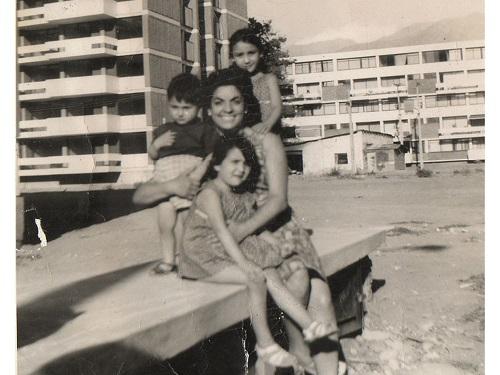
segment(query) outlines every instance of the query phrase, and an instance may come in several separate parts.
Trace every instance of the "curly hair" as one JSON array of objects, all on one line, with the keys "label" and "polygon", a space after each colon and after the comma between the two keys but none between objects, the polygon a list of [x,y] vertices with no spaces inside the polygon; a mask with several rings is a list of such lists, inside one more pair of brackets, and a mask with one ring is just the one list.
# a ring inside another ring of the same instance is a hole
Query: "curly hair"
[{"label": "curly hair", "polygon": [[208,77],[204,89],[204,106],[206,111],[209,107],[214,93],[219,87],[232,86],[236,87],[242,96],[244,101],[245,109],[245,114],[243,119],[242,126],[247,127],[252,126],[261,121],[261,114],[259,102],[253,93],[253,88],[251,79],[248,73],[238,68],[227,68],[212,72]]}]

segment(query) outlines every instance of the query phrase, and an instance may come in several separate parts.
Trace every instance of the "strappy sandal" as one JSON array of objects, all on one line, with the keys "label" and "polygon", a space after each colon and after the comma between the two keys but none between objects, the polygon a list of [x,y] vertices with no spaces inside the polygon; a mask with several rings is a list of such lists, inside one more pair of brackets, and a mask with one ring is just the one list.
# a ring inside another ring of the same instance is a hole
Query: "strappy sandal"
[{"label": "strappy sandal", "polygon": [[304,329],[303,332],[304,336],[304,340],[309,343],[314,341],[331,335],[337,332],[337,328],[336,325],[330,322],[328,323],[313,321],[310,326]]},{"label": "strappy sandal", "polygon": [[177,267],[175,264],[169,263],[162,261],[160,261],[155,265],[151,271],[153,275],[166,275],[177,271]]},{"label": "strappy sandal", "polygon": [[299,367],[297,358],[293,355],[282,348],[282,347],[275,343],[271,345],[264,348],[261,348],[258,346],[255,347],[258,357],[265,363],[271,366],[275,367],[284,368],[293,367],[294,369]]},{"label": "strappy sandal", "polygon": [[[307,364],[308,365],[300,364],[300,365],[304,370],[306,375],[317,375],[317,373],[315,365],[313,361],[312,361]],[[347,366],[346,362],[342,361],[339,360],[338,365],[338,375],[347,375]]]}]

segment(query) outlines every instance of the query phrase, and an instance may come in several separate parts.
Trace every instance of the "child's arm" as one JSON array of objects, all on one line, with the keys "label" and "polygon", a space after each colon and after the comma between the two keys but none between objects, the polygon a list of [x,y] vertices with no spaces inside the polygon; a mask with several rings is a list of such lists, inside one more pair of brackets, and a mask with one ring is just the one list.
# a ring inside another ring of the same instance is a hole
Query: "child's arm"
[{"label": "child's arm", "polygon": [[175,137],[176,133],[172,131],[169,130],[162,134],[153,141],[148,150],[148,153],[150,157],[154,160],[158,159],[159,154],[159,150],[164,147],[168,147],[175,143]]},{"label": "child's arm", "polygon": [[282,106],[281,95],[277,78],[274,74],[270,73],[266,75],[266,81],[269,88],[270,96],[270,101],[271,111],[268,118],[260,123],[253,126],[252,128],[257,132],[263,134],[269,132],[274,125],[280,119],[282,111]]},{"label": "child's arm", "polygon": [[199,194],[196,201],[199,207],[208,217],[209,222],[226,251],[239,267],[253,280],[263,278],[263,271],[254,264],[245,258],[240,249],[237,243],[229,231],[226,225],[219,195],[213,189],[204,189]]}]

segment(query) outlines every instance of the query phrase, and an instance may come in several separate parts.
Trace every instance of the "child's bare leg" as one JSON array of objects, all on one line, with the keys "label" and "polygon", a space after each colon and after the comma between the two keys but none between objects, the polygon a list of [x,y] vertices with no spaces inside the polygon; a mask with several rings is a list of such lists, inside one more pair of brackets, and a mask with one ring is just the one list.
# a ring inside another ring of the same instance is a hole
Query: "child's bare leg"
[{"label": "child's bare leg", "polygon": [[169,202],[164,202],[159,204],[157,208],[158,216],[158,221],[160,240],[162,255],[163,262],[171,265],[175,264],[175,242],[174,228],[176,223],[177,213],[176,208]]},{"label": "child's bare leg", "polygon": [[304,329],[310,326],[313,321],[311,317],[303,305],[286,287],[281,279],[277,270],[272,268],[269,268],[264,270],[266,277],[266,281],[269,292],[278,306],[302,328]]},{"label": "child's bare leg", "polygon": [[298,363],[296,357],[286,351],[275,342],[268,325],[267,318],[267,288],[264,281],[260,282],[254,282],[249,280],[242,270],[238,266],[227,268],[218,274],[206,279],[206,281],[218,283],[231,284],[242,284],[248,286],[249,296],[249,308],[252,324],[256,337],[257,345],[256,349],[259,356],[263,362],[269,365],[279,367],[297,367]]},{"label": "child's bare leg", "polygon": [[187,217],[189,210],[190,209],[183,209],[185,210],[177,211],[177,216],[175,225],[174,229],[175,241],[175,251],[176,257],[182,250],[182,241],[184,230],[184,223]]},{"label": "child's bare leg", "polygon": [[238,266],[233,266],[225,269],[219,273],[205,280],[209,282],[228,284],[239,284],[248,286],[249,300],[249,309],[253,328],[255,332],[257,343],[262,349],[275,343],[269,328],[267,320],[267,288],[265,282],[254,282],[250,281],[242,270]]}]

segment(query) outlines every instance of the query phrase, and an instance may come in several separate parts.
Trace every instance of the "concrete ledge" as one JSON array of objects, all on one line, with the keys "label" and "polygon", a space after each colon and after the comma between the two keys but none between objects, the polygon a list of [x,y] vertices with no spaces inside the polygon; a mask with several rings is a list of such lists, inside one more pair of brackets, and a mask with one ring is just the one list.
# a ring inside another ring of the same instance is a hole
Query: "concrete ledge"
[{"label": "concrete ledge", "polygon": [[[39,373],[40,368],[64,356],[105,344],[116,344],[158,359],[171,358],[200,341],[248,317],[246,292],[240,286],[225,286],[182,280],[173,275],[162,277],[152,277],[148,272],[151,263],[143,263],[46,290],[31,300],[25,301],[18,309],[18,319],[46,320],[49,331],[35,338],[31,337],[22,342],[18,351],[18,374]],[[321,257],[325,271],[330,275],[366,256],[384,241],[386,228],[340,231],[317,229],[312,237]],[[87,290],[94,287],[92,293]],[[29,327],[29,322],[23,327]]]}]

